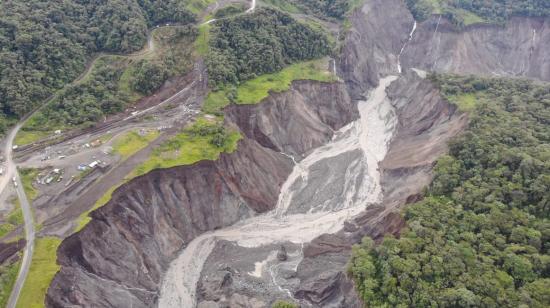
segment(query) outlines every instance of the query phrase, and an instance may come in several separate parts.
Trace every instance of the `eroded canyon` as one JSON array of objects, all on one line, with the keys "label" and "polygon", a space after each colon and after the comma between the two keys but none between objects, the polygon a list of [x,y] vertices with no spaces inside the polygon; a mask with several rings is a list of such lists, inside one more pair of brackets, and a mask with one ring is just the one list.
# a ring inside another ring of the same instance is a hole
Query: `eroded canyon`
[{"label": "eroded canyon", "polygon": [[516,17],[503,26],[473,26],[460,30],[452,28],[444,18],[434,17],[417,25],[401,0],[369,0],[351,15],[351,26],[337,61],[337,73],[344,81],[330,82],[295,81],[289,91],[272,94],[258,105],[230,106],[225,109],[226,125],[238,128],[244,136],[234,153],[224,154],[216,161],[203,161],[193,165],[153,171],[133,180],[116,190],[110,202],[92,214],[93,220],[81,231],[65,239],[58,252],[58,261],[62,267],[48,290],[47,305],[53,307],[79,306],[136,307],[266,307],[277,299],[292,298],[307,307],[357,307],[362,306],[344,272],[351,246],[366,235],[379,239],[386,233],[398,234],[404,223],[399,213],[403,206],[418,199],[423,188],[430,183],[434,162],[447,148],[447,142],[462,131],[468,122],[467,116],[443,99],[436,88],[426,77],[426,71],[519,76],[550,80],[549,34],[549,21]]}]

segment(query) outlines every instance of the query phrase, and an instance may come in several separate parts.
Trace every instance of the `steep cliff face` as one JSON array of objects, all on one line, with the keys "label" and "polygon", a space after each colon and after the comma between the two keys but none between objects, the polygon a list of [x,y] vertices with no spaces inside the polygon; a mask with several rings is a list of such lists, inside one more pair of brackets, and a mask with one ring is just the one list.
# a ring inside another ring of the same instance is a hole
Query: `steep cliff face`
[{"label": "steep cliff face", "polygon": [[339,61],[339,71],[349,87],[351,98],[360,99],[370,89],[376,86],[380,77],[392,74],[397,74],[398,55],[408,38],[414,21],[403,0],[370,0],[365,2],[361,9],[355,10],[350,17],[351,27],[347,33]]},{"label": "steep cliff face", "polygon": [[[459,30],[446,19],[435,15],[427,20],[418,24],[412,40],[407,44],[400,57],[403,68],[418,68],[429,71],[463,74],[478,74],[492,76],[518,76],[550,81],[550,18],[513,18],[504,25],[473,25]],[[410,33],[414,21],[404,2],[399,0],[368,0],[360,10],[356,10],[350,17],[352,26],[347,35],[339,61],[339,68],[342,76],[349,86],[351,95],[355,99],[377,84],[380,77],[397,73],[397,63],[399,54]]]},{"label": "steep cliff face", "polygon": [[331,137],[334,132],[357,117],[355,106],[350,103],[350,99],[342,83],[322,83],[307,81],[297,81],[289,91],[282,93],[274,93],[258,105],[230,106],[227,110],[229,121],[235,123],[241,130],[246,137],[256,140],[263,146],[270,148],[278,152],[282,152],[295,156],[298,161],[301,155],[322,144]]},{"label": "steep cliff face", "polygon": [[351,245],[358,242],[366,235],[378,240],[385,234],[397,234],[405,224],[398,211],[408,203],[416,201],[423,188],[430,183],[433,165],[438,157],[446,151],[448,141],[462,131],[467,123],[467,117],[457,111],[456,107],[447,103],[440,95],[437,89],[427,80],[421,78],[414,71],[408,71],[389,87],[389,95],[396,110],[399,122],[396,134],[390,145],[390,150],[381,164],[382,174],[381,182],[384,192],[384,199],[380,205],[370,207],[362,214],[351,222],[338,234],[321,236],[305,247],[303,260],[298,267],[296,276],[300,278],[300,284],[295,293],[296,297],[304,300],[316,307],[363,307],[354,291],[352,282],[346,277],[345,266],[350,255]]},{"label": "steep cliff face", "polygon": [[474,25],[459,31],[452,26],[446,19],[435,16],[420,24],[413,39],[401,57],[404,66],[421,68],[425,70],[463,74],[478,74],[492,76],[518,76],[534,78],[542,80],[550,80],[550,19],[536,18],[512,18],[505,26],[489,25]]},{"label": "steep cliff face", "polygon": [[[290,149],[299,155],[313,147],[319,146],[331,138],[333,130],[345,124],[352,116],[354,109],[345,93],[345,86],[340,83],[299,82],[293,85],[290,91],[275,95],[256,106],[234,106],[227,109],[229,125],[235,125],[243,131],[245,138],[241,140],[236,152],[222,155],[217,161],[203,161],[193,165],[154,171],[133,180],[116,190],[110,202],[92,214],[93,220],[81,231],[67,238],[62,244],[58,252],[58,261],[62,267],[50,286],[47,296],[47,305],[51,307],[66,307],[71,305],[113,307],[148,307],[155,304],[158,297],[159,284],[171,260],[192,239],[201,233],[230,225],[241,219],[272,209],[276,204],[280,187],[292,169],[292,160],[278,152],[280,148]],[[290,129],[303,134],[304,145],[292,141],[295,136],[285,132]],[[270,128],[277,128],[277,134],[269,134]],[[302,112],[295,115],[293,108],[299,108]],[[250,132],[263,132],[258,135]]]},{"label": "steep cliff face", "polygon": [[390,86],[389,94],[399,119],[399,125],[387,155],[381,164],[384,199],[380,205],[372,206],[337,234],[320,236],[304,248],[303,259],[297,268],[296,277],[301,281],[293,293],[294,297],[313,307],[359,307],[363,306],[345,272],[345,267],[350,255],[350,247],[366,235],[380,241],[385,234],[398,234],[405,224],[399,212],[406,204],[418,201],[421,192],[431,181],[431,173],[436,159],[446,151],[448,141],[462,131],[467,125],[467,116],[458,112],[454,106],[447,103],[432,84],[408,68],[415,68],[446,73],[494,75],[550,80],[550,19],[513,18],[505,26],[487,25],[475,25],[459,31],[443,18],[436,16],[418,25],[411,41],[407,43],[400,57],[396,45],[403,46],[413,22],[411,15],[401,1],[388,1],[368,0],[360,11],[356,11],[352,16],[352,27],[346,38],[339,67],[348,85],[353,98],[359,98],[367,90],[377,83],[380,76],[397,73],[397,62],[399,58],[405,74]]},{"label": "steep cliff face", "polygon": [[240,219],[268,209],[276,202],[279,187],[290,171],[291,165],[288,159],[260,146],[252,140],[244,139],[239,145],[237,152],[223,155],[217,162],[205,161],[192,165],[163,170],[157,170],[136,179],[118,189],[108,205],[92,213],[93,221],[80,232],[66,239],[58,251],[58,260],[63,268],[56,277],[50,289],[48,301],[51,306],[66,306],[71,304],[121,307],[131,303],[135,306],[148,306],[155,302],[157,286],[173,255],[190,240],[202,232],[230,225]]},{"label": "steep cliff face", "polygon": [[[280,152],[291,154],[296,160],[331,139],[335,130],[356,119],[358,115],[350,99],[360,99],[385,75],[398,73],[399,57],[405,72],[390,88],[389,95],[396,110],[399,124],[388,153],[381,165],[384,200],[380,205],[371,207],[336,234],[323,235],[304,247],[303,258],[296,270],[289,271],[288,276],[298,282],[292,286],[293,296],[315,307],[360,307],[361,304],[344,272],[351,245],[366,235],[379,239],[386,233],[396,234],[405,225],[398,211],[406,204],[418,200],[419,194],[430,181],[434,162],[446,149],[447,142],[465,127],[468,118],[442,99],[433,85],[407,68],[414,67],[443,72],[511,75],[550,80],[550,26],[548,20],[528,19],[513,19],[505,26],[472,26],[460,32],[450,26],[443,18],[435,17],[420,24],[411,41],[405,45],[414,21],[402,0],[367,0],[364,6],[351,15],[352,26],[346,37],[338,63],[338,72],[346,83],[295,82],[288,92],[273,94],[259,105],[227,107],[226,121],[240,129],[244,137],[235,153],[222,155],[219,160],[152,172],[134,180],[118,189],[109,204],[94,213],[92,222],[80,232],[66,239],[58,252],[58,259],[62,267],[48,290],[47,303],[49,307],[65,307],[69,306],[146,307],[157,303],[159,284],[170,262],[187,243],[201,233],[230,225],[246,217],[273,209],[282,184],[291,172],[292,161]],[[233,298],[238,303],[248,303],[256,299]],[[302,247],[293,247],[297,253]],[[214,288],[225,288],[218,284]]]}]

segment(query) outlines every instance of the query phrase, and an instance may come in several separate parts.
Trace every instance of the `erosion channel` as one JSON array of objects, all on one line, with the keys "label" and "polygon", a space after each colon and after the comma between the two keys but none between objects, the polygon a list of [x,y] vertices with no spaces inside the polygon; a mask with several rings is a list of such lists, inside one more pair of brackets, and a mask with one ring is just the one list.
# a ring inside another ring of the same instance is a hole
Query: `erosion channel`
[{"label": "erosion channel", "polygon": [[[437,158],[446,151],[448,141],[462,131],[469,119],[442,98],[421,69],[445,72],[514,75],[548,79],[549,60],[541,53],[548,31],[548,22],[516,18],[505,27],[471,27],[459,32],[437,17],[416,25],[403,0],[368,0],[350,16],[351,25],[336,63],[341,82],[294,81],[289,91],[274,93],[257,105],[230,105],[225,110],[226,125],[235,127],[244,135],[235,152],[221,155],[217,161],[203,161],[192,165],[154,171],[134,179],[116,190],[108,204],[92,213],[93,220],[81,231],[64,240],[57,253],[61,268],[48,290],[47,305],[52,307],[83,306],[120,307],[269,307],[277,298],[298,301],[305,307],[361,307],[360,303],[344,271],[351,245],[367,235],[377,239],[387,233],[397,234],[404,224],[399,212],[403,205],[417,200],[423,188],[430,183],[432,169]],[[502,34],[509,46],[519,46],[517,61],[526,61],[532,57],[541,57],[539,71],[532,66],[519,72],[506,68],[499,69],[503,58],[488,51],[495,42],[482,38]],[[444,54],[438,51],[440,44],[465,46],[466,54]],[[475,65],[474,49],[487,58],[487,68]],[[540,38],[530,40],[535,26]]]}]

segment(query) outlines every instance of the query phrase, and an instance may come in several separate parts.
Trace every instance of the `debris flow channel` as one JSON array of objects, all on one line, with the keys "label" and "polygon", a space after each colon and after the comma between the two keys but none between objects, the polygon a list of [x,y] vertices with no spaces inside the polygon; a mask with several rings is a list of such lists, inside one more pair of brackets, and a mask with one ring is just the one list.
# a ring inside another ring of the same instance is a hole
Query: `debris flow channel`
[{"label": "debris flow channel", "polygon": [[345,221],[359,214],[370,204],[380,202],[382,195],[378,165],[385,156],[397,123],[395,112],[386,94],[386,88],[398,77],[390,76],[380,80],[379,86],[370,93],[367,101],[358,102],[360,118],[336,132],[331,142],[318,148],[295,165],[292,172],[282,187],[276,208],[269,213],[248,219],[226,228],[206,233],[192,240],[189,244],[171,264],[163,281],[159,301],[159,307],[194,307],[196,303],[196,285],[200,278],[203,266],[218,240],[232,241],[243,247],[253,247],[289,241],[296,244],[308,243],[323,233],[334,233],[342,229]]}]

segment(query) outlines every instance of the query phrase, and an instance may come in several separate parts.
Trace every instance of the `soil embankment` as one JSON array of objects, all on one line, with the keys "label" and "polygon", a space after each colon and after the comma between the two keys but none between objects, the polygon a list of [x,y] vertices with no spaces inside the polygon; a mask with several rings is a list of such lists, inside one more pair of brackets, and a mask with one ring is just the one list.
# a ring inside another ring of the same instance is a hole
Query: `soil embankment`
[{"label": "soil embankment", "polygon": [[[235,106],[228,109],[228,124],[238,126],[245,136],[235,153],[221,155],[220,160],[199,162],[193,165],[155,171],[135,179],[117,189],[109,203],[92,214],[93,219],[82,231],[71,236],[62,243],[58,252],[58,262],[63,266],[52,282],[47,297],[47,306],[58,307],[73,305],[118,306],[148,307],[157,301],[160,281],[170,262],[190,240],[202,233],[230,225],[242,219],[272,209],[277,202],[280,187],[292,169],[292,160],[280,153],[277,145],[290,149],[298,155],[327,142],[332,136],[332,132],[350,121],[355,111],[346,93],[344,85],[340,83],[296,82],[289,91],[273,95],[257,106]],[[291,141],[296,137],[289,133],[286,139],[277,134],[277,130],[290,130],[303,134],[302,143]],[[293,112],[292,108],[301,108],[303,115]],[[315,130],[309,127],[313,122]]]},{"label": "soil embankment", "polygon": [[431,171],[437,158],[446,151],[448,141],[461,132],[467,123],[467,117],[443,99],[430,81],[421,78],[412,71],[408,71],[390,87],[388,93],[396,112],[399,122],[396,133],[385,158],[380,165],[382,171],[381,182],[384,198],[381,204],[367,208],[365,212],[349,222],[341,232],[333,235],[323,235],[304,248],[304,258],[297,268],[297,273],[300,283],[294,294],[297,298],[302,299],[316,307],[362,307],[354,293],[352,282],[346,278],[345,268],[351,252],[351,245],[357,243],[365,236],[370,236],[377,240],[381,239],[384,234],[397,234],[405,224],[399,213],[404,205],[416,201],[423,188],[431,182]]},{"label": "soil embankment", "polygon": [[[468,74],[519,76],[550,80],[549,20],[513,18],[506,26],[471,26],[459,32],[443,18],[435,17],[419,25],[411,40],[407,43],[414,21],[402,0],[367,0],[364,6],[351,15],[351,26],[338,61],[339,70],[347,86],[337,83],[295,82],[290,91],[274,94],[256,106],[232,106],[227,109],[227,124],[239,127],[245,137],[235,153],[222,155],[219,160],[152,172],[128,183],[116,191],[108,204],[94,213],[92,222],[80,232],[65,240],[58,253],[61,269],[48,290],[47,305],[54,307],[77,305],[146,307],[157,303],[161,280],[171,262],[192,239],[208,231],[226,227],[248,217],[274,209],[282,185],[292,171],[292,160],[279,152],[287,153],[298,161],[317,148],[331,141],[335,131],[358,118],[358,114],[349,99],[360,100],[385,76],[399,73],[399,52],[407,44],[400,58],[404,73],[387,90],[397,121],[397,126],[388,153],[379,166],[384,197],[380,204],[371,206],[359,216],[349,221],[339,233],[323,235],[303,247],[273,248],[244,250],[230,242],[220,243],[212,252],[213,256],[253,254],[266,259],[249,266],[251,271],[237,274],[259,277],[268,262],[290,260],[292,264],[284,268],[287,283],[275,282],[281,292],[300,300],[305,306],[324,307],[361,307],[360,302],[344,272],[351,246],[367,234],[379,240],[386,233],[398,234],[404,223],[399,213],[403,206],[419,199],[422,189],[431,181],[431,171],[437,158],[446,151],[448,141],[466,126],[467,118],[442,98],[434,85],[409,68]],[[212,306],[235,287],[232,269],[227,267],[215,273],[221,277],[218,284],[199,282],[199,297]],[[262,288],[243,284],[241,292],[226,300],[237,305],[262,305],[247,290]],[[266,253],[272,249],[280,249],[276,256]],[[266,295],[272,290],[264,288]]]},{"label": "soil embankment", "polygon": [[546,81],[550,80],[550,26],[550,18],[513,18],[504,25],[473,25],[459,31],[446,19],[435,16],[420,24],[414,37],[402,56],[402,61],[405,67],[414,67],[429,71],[463,74],[472,74],[490,76],[527,77]]}]

